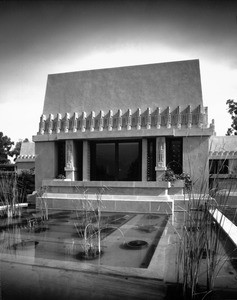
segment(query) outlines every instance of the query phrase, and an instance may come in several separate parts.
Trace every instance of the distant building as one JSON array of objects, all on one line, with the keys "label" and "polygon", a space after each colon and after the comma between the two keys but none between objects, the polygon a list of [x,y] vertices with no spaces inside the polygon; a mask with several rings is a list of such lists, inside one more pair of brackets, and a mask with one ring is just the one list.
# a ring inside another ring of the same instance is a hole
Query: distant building
[{"label": "distant building", "polygon": [[[48,78],[43,113],[40,120],[39,131],[33,138],[35,145],[36,189],[45,184],[48,191],[47,198],[52,207],[66,207],[69,200],[75,192],[75,188],[82,189],[84,185],[94,191],[101,185],[105,185],[111,189],[109,193],[111,209],[115,209],[113,205],[119,197],[129,198],[142,196],[140,200],[150,204],[153,198],[169,199],[171,195],[180,193],[180,188],[172,189],[168,183],[160,180],[167,167],[171,168],[178,174],[184,172],[191,173],[197,190],[205,179],[208,183],[208,166],[209,141],[214,132],[214,123],[208,124],[208,110],[203,104],[199,64],[198,60],[183,61],[84,71],[49,75]],[[120,203],[116,205],[117,210],[130,210],[129,204],[119,208]],[[63,181],[55,180],[59,176],[67,179]]]},{"label": "distant building", "polygon": [[210,186],[213,187],[220,188],[218,189],[231,187],[233,188],[237,188],[237,136],[235,135],[233,136],[212,136],[210,140],[209,162],[210,176]]},{"label": "distant building", "polygon": [[33,142],[22,142],[21,147],[20,154],[17,158],[15,162],[16,168],[17,168],[17,172],[18,174],[26,170],[31,171],[29,170],[34,171],[35,167],[35,143]]}]

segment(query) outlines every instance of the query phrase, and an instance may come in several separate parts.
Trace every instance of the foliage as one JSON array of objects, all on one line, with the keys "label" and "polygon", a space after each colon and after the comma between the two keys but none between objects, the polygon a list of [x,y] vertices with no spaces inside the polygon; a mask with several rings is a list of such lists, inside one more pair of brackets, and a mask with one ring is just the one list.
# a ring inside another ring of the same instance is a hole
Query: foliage
[{"label": "foliage", "polygon": [[226,103],[228,106],[228,112],[231,116],[232,123],[230,129],[229,127],[226,134],[227,136],[232,135],[237,135],[237,102],[232,99],[228,99]]},{"label": "foliage", "polygon": [[193,182],[192,181],[190,175],[184,172],[182,174],[178,175],[178,179],[180,180],[184,180],[185,187],[186,191],[191,191],[192,189]]},{"label": "foliage", "polygon": [[165,181],[173,183],[179,178],[177,178],[178,176],[179,175],[175,174],[173,170],[169,168],[167,168],[162,176],[162,181]]},{"label": "foliage", "polygon": [[9,152],[9,155],[14,158],[14,162],[20,154],[21,146],[22,142],[20,141],[18,141],[15,146],[14,149]]},{"label": "foliage", "polygon": [[48,209],[48,204],[45,196],[45,192],[47,195],[47,186],[42,186],[41,188],[37,190],[37,196],[39,203],[38,201],[38,206],[39,214],[41,222],[43,222],[49,218]]},{"label": "foliage", "polygon": [[[0,204],[2,205],[6,205],[6,213],[9,217],[16,216],[20,215],[21,211],[20,210],[20,206],[18,206],[18,204],[23,202],[23,198],[24,198],[23,194],[23,190],[18,187],[17,180],[17,174],[14,172],[8,173],[1,173],[0,180]],[[1,211],[4,216],[5,212]]]},{"label": "foliage", "polygon": [[34,191],[35,187],[35,177],[33,173],[29,171],[24,171],[19,174],[17,174],[14,172],[2,172],[0,178],[0,202],[5,205],[13,205],[16,203],[26,202],[26,200],[27,194],[31,194]]},{"label": "foliage", "polygon": [[19,188],[22,189],[24,196],[24,201],[26,201],[26,198],[28,194],[32,194],[35,189],[35,176],[33,170],[27,171],[29,170],[23,170],[17,177],[17,183]]},{"label": "foliage", "polygon": [[[104,186],[98,187],[96,194],[96,200],[95,202],[88,199],[88,189],[83,185],[83,198],[81,204],[83,205],[78,210],[76,206],[76,214],[78,219],[78,223],[74,223],[77,233],[79,238],[83,238],[83,241],[81,245],[82,249],[83,250],[79,253],[79,257],[85,259],[92,259],[96,257],[102,253],[101,248],[101,232],[103,225],[101,222],[101,216],[102,196],[108,188]],[[80,191],[80,187],[74,187]]]},{"label": "foliage", "polygon": [[214,292],[215,280],[227,259],[222,246],[223,241],[221,239],[222,229],[213,218],[213,215],[216,210],[220,211],[226,204],[228,199],[228,195],[226,195],[218,202],[210,196],[206,195],[205,198],[200,194],[197,198],[193,195],[189,193],[189,199],[184,209],[184,222],[180,232],[177,231],[177,236],[179,240],[178,262],[178,282],[182,281],[184,299],[209,299]]},{"label": "foliage", "polygon": [[66,178],[63,174],[59,174],[56,178],[57,179],[66,179]]},{"label": "foliage", "polygon": [[5,164],[9,163],[8,155],[10,155],[10,150],[13,144],[14,144],[9,137],[5,136],[4,136],[2,132],[0,132],[0,164]]},{"label": "foliage", "polygon": [[[225,221],[224,212],[229,206],[228,202],[231,188],[224,189],[225,193],[221,193],[215,190],[210,190],[205,180],[204,176],[199,191],[194,193],[192,191],[187,194],[183,203],[178,205],[182,212],[177,215],[177,222],[174,226],[178,246],[177,261],[177,268],[178,272],[177,281],[182,284],[183,295],[183,299],[216,299],[215,296],[218,291],[215,287],[216,279],[222,276],[220,273],[222,268],[228,268],[229,259],[234,256],[237,249],[235,245],[226,247],[230,236],[223,236],[223,226]],[[216,218],[217,213],[220,218]]]},{"label": "foliage", "polygon": [[174,184],[175,181],[179,180],[183,180],[184,182],[186,191],[191,191],[192,187],[192,181],[190,175],[184,172],[181,174],[175,174],[173,170],[170,168],[168,168],[164,173],[162,176],[162,181],[167,181],[172,183],[170,184]]}]

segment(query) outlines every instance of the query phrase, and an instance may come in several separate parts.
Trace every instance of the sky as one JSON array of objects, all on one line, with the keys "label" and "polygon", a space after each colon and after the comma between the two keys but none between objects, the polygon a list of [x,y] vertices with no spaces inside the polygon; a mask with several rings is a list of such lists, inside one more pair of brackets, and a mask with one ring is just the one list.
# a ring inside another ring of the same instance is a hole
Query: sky
[{"label": "sky", "polygon": [[163,0],[151,1],[147,0],[47,1],[8,1],[0,0],[0,131],[14,142],[27,138],[32,141],[32,136],[37,134],[40,117],[42,113],[48,74],[124,66],[194,59],[199,59],[200,65],[203,100],[204,106],[208,106],[209,124],[214,118],[217,135],[224,135],[232,122],[227,110],[226,100],[231,99],[237,100],[237,1],[221,1],[209,0],[201,1]]}]

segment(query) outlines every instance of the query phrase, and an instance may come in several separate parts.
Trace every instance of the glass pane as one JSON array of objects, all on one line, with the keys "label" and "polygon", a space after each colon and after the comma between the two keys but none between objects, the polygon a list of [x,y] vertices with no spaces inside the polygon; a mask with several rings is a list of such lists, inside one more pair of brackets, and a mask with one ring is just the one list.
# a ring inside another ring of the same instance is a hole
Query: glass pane
[{"label": "glass pane", "polygon": [[58,168],[57,172],[56,177],[59,175],[64,175],[65,177],[65,169],[64,171],[65,165],[65,141],[60,141],[55,145],[57,145],[57,149],[58,163]]},{"label": "glass pane", "polygon": [[77,173],[76,180],[81,181],[82,179],[82,172],[83,156],[83,145],[82,141],[77,141],[75,142],[76,152],[76,159]]},{"label": "glass pane", "polygon": [[139,157],[139,143],[137,142],[126,142],[124,143],[119,143],[118,154],[119,152],[119,163],[118,161],[119,169],[118,180],[123,181],[137,181],[141,180],[141,165]]},{"label": "glass pane", "polygon": [[156,173],[155,169],[156,163],[156,140],[154,139],[148,139],[147,150],[147,181],[156,181]]},{"label": "glass pane", "polygon": [[169,139],[167,137],[166,142],[166,159],[167,167],[173,170],[175,174],[181,174],[182,172],[182,139],[177,138],[171,139],[173,138]]},{"label": "glass pane", "polygon": [[97,143],[96,146],[96,180],[107,180],[107,181],[111,180],[115,180],[115,143]]},{"label": "glass pane", "polygon": [[219,159],[221,160],[215,159],[213,160],[209,160],[209,164],[210,174],[228,174],[229,170],[228,164],[229,160]]}]

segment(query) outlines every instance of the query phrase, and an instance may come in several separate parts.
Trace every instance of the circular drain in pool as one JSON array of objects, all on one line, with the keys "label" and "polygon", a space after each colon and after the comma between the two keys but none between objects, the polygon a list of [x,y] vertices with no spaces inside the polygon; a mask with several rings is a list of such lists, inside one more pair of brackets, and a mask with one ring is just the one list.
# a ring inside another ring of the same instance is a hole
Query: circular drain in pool
[{"label": "circular drain in pool", "polygon": [[131,249],[135,249],[133,250],[140,249],[144,248],[148,246],[148,243],[146,241],[140,240],[134,240],[126,243],[126,248]]}]

